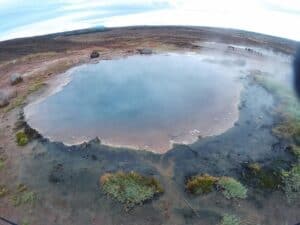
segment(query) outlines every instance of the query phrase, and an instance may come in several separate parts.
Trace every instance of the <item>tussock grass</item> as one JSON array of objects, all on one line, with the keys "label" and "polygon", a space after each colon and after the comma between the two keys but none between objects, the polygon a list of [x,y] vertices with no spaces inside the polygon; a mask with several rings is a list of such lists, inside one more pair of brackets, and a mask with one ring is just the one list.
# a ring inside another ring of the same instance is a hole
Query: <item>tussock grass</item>
[{"label": "tussock grass", "polygon": [[207,174],[203,174],[205,175],[200,175],[191,177],[186,183],[186,190],[191,193],[197,195],[209,193],[213,191],[214,189],[214,187],[218,179],[217,177],[214,177]]}]

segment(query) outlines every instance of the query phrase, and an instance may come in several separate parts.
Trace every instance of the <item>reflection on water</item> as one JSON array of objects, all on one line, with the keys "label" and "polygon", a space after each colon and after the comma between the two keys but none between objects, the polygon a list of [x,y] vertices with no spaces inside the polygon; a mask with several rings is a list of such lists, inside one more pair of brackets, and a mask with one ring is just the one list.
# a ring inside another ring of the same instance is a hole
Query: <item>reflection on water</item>
[{"label": "reflection on water", "polygon": [[98,136],[104,143],[152,150],[158,152],[164,152],[168,150],[171,142],[191,143],[197,140],[198,136],[204,136],[218,134],[231,127],[238,117],[238,111],[237,107],[241,85],[236,79],[239,74],[230,68],[221,65],[213,64],[203,61],[199,55],[173,55],[134,56],[117,60],[101,61],[100,63],[81,66],[71,72],[72,81],[59,92],[52,95],[37,104],[31,104],[25,108],[25,115],[30,125],[35,128],[42,134],[56,141],[62,141],[69,144],[78,143]]}]

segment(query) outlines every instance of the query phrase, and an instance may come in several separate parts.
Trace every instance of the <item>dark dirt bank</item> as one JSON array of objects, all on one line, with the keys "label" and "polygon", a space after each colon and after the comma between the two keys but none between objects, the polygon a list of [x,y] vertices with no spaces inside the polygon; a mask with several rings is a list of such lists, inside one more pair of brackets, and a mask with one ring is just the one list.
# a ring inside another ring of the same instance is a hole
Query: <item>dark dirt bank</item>
[{"label": "dark dirt bank", "polygon": [[[61,143],[55,143],[31,133],[34,137],[24,148],[16,146],[14,136],[17,129],[26,125],[18,118],[22,109],[21,104],[10,110],[1,113],[0,156],[5,158],[5,168],[0,170],[0,184],[6,185],[9,192],[0,199],[0,215],[20,224],[42,225],[92,224],[96,225],[105,224],[155,225],[164,224],[192,224],[211,225],[218,224],[224,212],[240,216],[242,224],[281,225],[285,224],[292,225],[300,222],[299,205],[288,203],[283,192],[279,189],[271,189],[257,188],[244,179],[244,165],[256,161],[263,166],[287,169],[295,159],[288,151],[289,141],[275,136],[271,129],[279,123],[280,119],[275,109],[277,101],[272,94],[252,81],[249,75],[243,81],[244,87],[241,95],[239,120],[233,128],[218,136],[203,138],[191,145],[177,145],[163,155],[156,154],[149,152],[103,146],[98,139],[76,146],[66,146]],[[0,43],[0,62],[6,61],[28,55],[52,52],[51,60],[61,57],[78,57],[68,67],[87,62],[87,56],[80,56],[89,53],[94,48],[103,50],[104,58],[109,58],[113,55],[121,56],[134,53],[136,47],[149,47],[162,51],[200,51],[206,48],[193,43],[201,41],[215,41],[228,44],[238,44],[262,47],[289,54],[294,52],[296,43],[288,40],[240,31],[208,28],[176,27],[134,27],[110,29],[99,32],[85,32],[76,35],[72,33],[25,39],[14,40]],[[129,211],[125,210],[123,205],[105,195],[99,186],[99,177],[104,173],[118,171],[134,171],[157,178],[165,189],[165,193],[148,202]],[[197,197],[185,192],[184,183],[188,176],[205,173],[215,176],[230,176],[242,181],[248,188],[248,198],[244,200],[228,200],[217,191]],[[13,205],[11,200],[20,195],[17,188],[18,184],[26,184],[28,191],[36,192],[37,198],[29,204]],[[49,58],[42,56],[36,60],[27,58],[17,64],[4,64],[0,69],[4,77],[28,62],[35,67],[40,61],[47,62]],[[49,68],[46,72],[34,74],[35,78],[42,74],[43,81],[50,78],[44,74],[57,74],[60,70]],[[29,84],[26,79],[17,89],[21,94]]]}]

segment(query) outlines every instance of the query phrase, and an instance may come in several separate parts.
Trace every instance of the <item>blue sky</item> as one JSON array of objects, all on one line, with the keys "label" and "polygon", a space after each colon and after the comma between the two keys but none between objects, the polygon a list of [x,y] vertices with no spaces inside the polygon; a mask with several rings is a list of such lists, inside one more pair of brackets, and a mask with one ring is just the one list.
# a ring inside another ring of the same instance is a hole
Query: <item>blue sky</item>
[{"label": "blue sky", "polygon": [[300,41],[300,0],[294,0],[195,0],[85,0],[0,0],[0,40],[4,40],[21,37],[25,37],[97,26],[107,26],[111,27],[135,25],[188,25],[221,27],[234,28],[248,30],[292,39]]}]

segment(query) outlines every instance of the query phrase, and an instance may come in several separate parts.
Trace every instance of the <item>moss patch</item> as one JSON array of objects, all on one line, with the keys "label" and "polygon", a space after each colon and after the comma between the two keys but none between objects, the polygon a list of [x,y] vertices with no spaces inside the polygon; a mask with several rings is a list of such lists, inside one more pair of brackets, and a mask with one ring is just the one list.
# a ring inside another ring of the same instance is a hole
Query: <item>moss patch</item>
[{"label": "moss patch", "polygon": [[240,225],[241,223],[239,218],[233,215],[228,214],[224,214],[221,221],[219,225]]},{"label": "moss patch", "polygon": [[190,193],[198,195],[201,194],[205,194],[213,191],[215,185],[218,179],[217,177],[214,177],[207,174],[203,174],[205,175],[200,175],[192,177],[186,181],[186,190]]},{"label": "moss patch", "polygon": [[260,164],[256,163],[251,163],[247,165],[245,165],[245,169],[246,169],[243,174],[244,179],[246,183],[253,185],[254,187],[266,189],[270,189],[274,190],[279,189],[282,183],[281,174],[280,169],[278,172],[275,168],[270,168],[258,166]]},{"label": "moss patch", "polygon": [[37,199],[37,195],[35,192],[31,191],[28,190],[27,186],[23,184],[19,184],[17,187],[16,193],[12,198],[12,202],[14,206],[19,206],[25,204],[34,204]]},{"label": "moss patch", "polygon": [[274,95],[274,96],[278,101],[278,105],[277,109],[282,117],[282,122],[275,127],[274,127],[273,131],[275,135],[300,143],[300,104],[297,98],[292,90],[278,82],[265,75],[255,74],[254,77],[255,82],[256,82],[267,90]]},{"label": "moss patch", "polygon": [[291,170],[282,172],[283,185],[283,189],[286,195],[289,202],[299,202],[300,200],[300,164],[298,163],[291,168]]},{"label": "moss patch", "polygon": [[222,177],[218,180],[217,184],[226,198],[230,199],[235,198],[245,199],[247,196],[247,188],[245,187],[238,181],[233,178],[229,177]]},{"label": "moss patch", "polygon": [[163,192],[163,190],[161,186],[157,180],[151,177],[146,177],[139,174],[135,172],[123,173],[125,172],[119,172],[115,173],[107,173],[100,177],[100,184],[103,191],[107,194],[120,202],[129,206],[133,206],[137,204],[141,204],[147,200],[152,199],[154,196]]},{"label": "moss patch", "polygon": [[20,131],[16,133],[16,141],[19,146],[25,146],[29,141],[29,140],[25,132],[24,131]]}]

